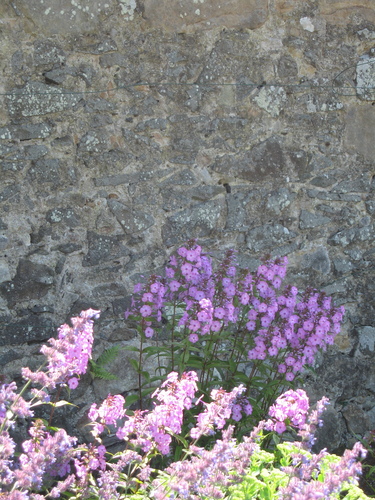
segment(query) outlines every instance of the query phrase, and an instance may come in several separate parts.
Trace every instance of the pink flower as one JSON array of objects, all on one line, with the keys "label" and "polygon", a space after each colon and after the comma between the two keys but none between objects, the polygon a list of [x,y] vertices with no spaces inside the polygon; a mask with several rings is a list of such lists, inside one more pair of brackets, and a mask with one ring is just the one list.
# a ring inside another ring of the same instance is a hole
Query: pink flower
[{"label": "pink flower", "polygon": [[152,311],[151,307],[149,305],[145,305],[140,308],[140,312],[143,318],[144,317],[149,317],[151,315]]},{"label": "pink flower", "polygon": [[169,287],[172,292],[173,292],[177,291],[180,287],[181,285],[178,281],[174,280],[175,281],[170,282]]},{"label": "pink flower", "polygon": [[147,327],[144,332],[146,337],[149,338],[153,337],[154,331],[151,327]]},{"label": "pink flower", "polygon": [[242,293],[240,297],[240,301],[242,305],[247,305],[249,302],[249,294],[245,292],[243,293]]},{"label": "pink flower", "polygon": [[213,321],[212,322],[210,326],[211,330],[212,331],[217,332],[221,330],[222,325],[220,321],[215,320]]},{"label": "pink flower", "polygon": [[76,377],[72,377],[72,378],[68,380],[68,385],[70,389],[76,389],[78,387],[79,383],[78,379]]},{"label": "pink flower", "polygon": [[146,293],[144,293],[142,297],[142,302],[153,302],[153,298],[154,300],[152,293],[148,292]]},{"label": "pink flower", "polygon": [[219,319],[223,319],[225,315],[225,310],[221,307],[217,307],[214,312],[214,316]]}]

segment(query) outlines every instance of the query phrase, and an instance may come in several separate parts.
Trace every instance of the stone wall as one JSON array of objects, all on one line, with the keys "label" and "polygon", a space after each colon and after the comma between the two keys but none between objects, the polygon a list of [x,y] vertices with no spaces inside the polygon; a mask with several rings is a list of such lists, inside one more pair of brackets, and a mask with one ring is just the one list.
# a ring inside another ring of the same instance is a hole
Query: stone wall
[{"label": "stone wall", "polygon": [[[262,254],[289,255],[291,280],[302,288],[308,285],[324,290],[347,309],[345,324],[335,346],[319,360],[315,373],[305,380],[313,401],[325,394],[333,400],[327,418],[327,445],[334,450],[350,442],[352,434],[375,428],[375,330],[374,279],[375,27],[375,8],[373,0],[48,0],[3,0],[0,4],[0,324],[0,371],[14,377],[25,364],[34,367],[40,363],[39,348],[61,323],[87,306],[103,310],[97,326],[96,356],[114,342],[138,342],[122,316],[140,274],[161,270],[171,252],[192,236],[216,256],[226,248],[236,248],[240,262],[254,270]],[[122,357],[115,368],[120,378],[112,382],[84,379],[75,397],[82,424],[89,403],[116,391],[125,393],[136,385],[128,358]]]}]

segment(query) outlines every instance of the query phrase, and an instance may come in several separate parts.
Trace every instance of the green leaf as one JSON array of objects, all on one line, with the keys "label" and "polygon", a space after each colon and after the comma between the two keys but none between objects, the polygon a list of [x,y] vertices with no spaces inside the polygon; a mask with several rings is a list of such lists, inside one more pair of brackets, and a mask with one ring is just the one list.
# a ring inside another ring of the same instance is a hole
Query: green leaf
[{"label": "green leaf", "polygon": [[113,374],[103,368],[103,367],[99,366],[95,363],[91,363],[90,369],[90,373],[93,378],[97,378],[105,380],[117,380],[117,377]]},{"label": "green leaf", "polygon": [[134,403],[138,401],[139,401],[139,394],[132,394],[127,396],[126,395],[125,401],[127,406],[131,406]]},{"label": "green leaf", "polygon": [[129,360],[131,364],[138,374],[140,368],[139,363],[140,362],[136,359],[129,358],[131,359]]},{"label": "green leaf", "polygon": [[138,352],[140,352],[140,349],[138,347],[129,345],[125,345],[127,346],[122,346],[121,349],[129,351]]},{"label": "green leaf", "polygon": [[122,348],[118,345],[114,345],[114,346],[108,348],[97,358],[96,363],[97,365],[101,366],[106,365],[114,361],[117,357],[121,349]]}]

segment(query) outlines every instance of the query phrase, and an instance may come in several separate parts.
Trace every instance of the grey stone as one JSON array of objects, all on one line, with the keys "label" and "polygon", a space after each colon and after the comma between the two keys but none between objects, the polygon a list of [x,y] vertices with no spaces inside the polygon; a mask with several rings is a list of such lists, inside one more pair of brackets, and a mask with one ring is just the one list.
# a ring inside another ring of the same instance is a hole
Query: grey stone
[{"label": "grey stone", "polygon": [[99,153],[108,150],[108,145],[107,136],[100,131],[96,130],[91,130],[83,135],[79,143],[79,148],[80,152]]},{"label": "grey stone", "polygon": [[355,227],[340,231],[329,238],[328,241],[329,244],[334,245],[345,247],[349,245],[354,242],[357,242],[371,240],[374,236],[374,229],[372,225],[361,227]]},{"label": "grey stone", "polygon": [[362,408],[360,408],[356,403],[350,403],[343,408],[342,413],[346,422],[349,432],[357,436],[359,435],[363,437],[366,433],[369,426],[368,418]]},{"label": "grey stone", "polygon": [[178,32],[204,30],[217,26],[224,26],[228,28],[236,27],[246,29],[255,29],[263,25],[267,18],[268,14],[268,5],[261,0],[227,0],[220,4],[221,9],[213,2],[202,2],[195,4],[178,4],[171,0],[147,0],[144,5],[144,18],[155,28],[162,28],[165,30]]},{"label": "grey stone", "polygon": [[298,180],[305,181],[311,177],[313,167],[311,163],[311,154],[303,150],[298,150],[294,151],[289,151],[288,155],[291,163],[296,173]]},{"label": "grey stone", "polygon": [[38,264],[26,259],[20,259],[17,269],[16,275],[13,280],[5,282],[0,285],[0,293],[7,301],[10,307],[17,303],[33,299],[39,299],[45,296],[54,283],[54,273],[53,269],[43,264]]},{"label": "grey stone", "polygon": [[20,189],[19,185],[15,184],[13,184],[6,187],[0,193],[0,203],[6,201],[11,200],[15,195],[19,193]]},{"label": "grey stone", "polygon": [[335,270],[337,274],[343,274],[351,272],[356,266],[350,261],[348,259],[338,258],[337,259],[333,259],[333,262]]},{"label": "grey stone", "polygon": [[23,123],[19,125],[11,125],[0,128],[0,139],[21,140],[21,141],[35,139],[42,139],[47,137],[51,135],[53,128],[49,123],[42,122],[42,123],[33,124],[31,123]]},{"label": "grey stone", "polygon": [[271,213],[279,215],[289,206],[296,197],[296,193],[292,193],[286,188],[281,188],[268,194],[268,198],[267,200],[266,207]]},{"label": "grey stone", "polygon": [[10,271],[9,266],[6,261],[2,260],[0,260],[0,283],[1,283],[12,280],[11,279],[11,275]]},{"label": "grey stone", "polygon": [[70,227],[74,227],[79,226],[80,222],[79,218],[74,210],[70,208],[56,208],[49,210],[46,214],[46,218],[47,222],[52,223],[50,224],[62,223]]},{"label": "grey stone", "polygon": [[302,262],[302,267],[306,268],[310,268],[323,274],[328,274],[330,271],[331,264],[330,260],[329,255],[326,248],[320,247],[315,252],[308,254],[304,255]]},{"label": "grey stone", "polygon": [[6,174],[8,178],[14,178],[13,172],[14,173],[16,173],[22,171],[25,166],[25,162],[2,162],[1,169],[4,176],[4,179]]},{"label": "grey stone", "polygon": [[73,141],[71,136],[67,135],[66,136],[60,137],[58,137],[52,141],[51,146],[53,147],[57,147],[57,148],[61,147],[65,148],[70,147],[73,145]]},{"label": "grey stone", "polygon": [[212,167],[214,171],[223,174],[248,181],[255,182],[260,182],[272,179],[279,179],[284,176],[287,163],[286,158],[279,141],[276,137],[273,137],[255,146],[249,151],[231,155],[225,155],[217,159]]},{"label": "grey stone", "polygon": [[277,65],[277,71],[280,78],[284,78],[298,75],[298,67],[296,61],[289,55],[285,55],[281,57],[280,58]]},{"label": "grey stone", "polygon": [[118,48],[116,43],[113,39],[109,38],[105,38],[99,42],[94,44],[89,45],[84,48],[77,49],[81,52],[87,52],[93,54],[102,54],[108,52],[116,51]]},{"label": "grey stone", "polygon": [[18,73],[18,74],[22,71],[24,62],[24,55],[22,51],[23,50],[16,50],[18,51],[14,52],[11,58],[11,65],[14,73]]},{"label": "grey stone", "polygon": [[115,283],[108,283],[110,284],[100,285],[93,289],[90,294],[94,299],[101,299],[104,297],[114,297],[118,296],[123,297],[127,295],[127,291],[125,287],[121,284]]},{"label": "grey stone", "polygon": [[190,193],[188,194],[180,189],[174,189],[170,187],[161,191],[163,202],[162,207],[166,212],[181,210],[187,206],[192,202],[192,198]]},{"label": "grey stone", "polygon": [[83,80],[88,87],[91,87],[95,78],[97,74],[94,68],[91,64],[88,64],[82,63],[76,71],[72,70],[72,74],[77,76]]},{"label": "grey stone", "polygon": [[126,234],[129,235],[134,235],[138,233],[142,232],[154,225],[155,221],[153,217],[147,213],[137,209],[132,209],[125,205],[115,200],[108,200],[108,204],[109,208],[114,215]]},{"label": "grey stone", "polygon": [[347,281],[345,279],[341,279],[334,282],[324,287],[323,290],[326,294],[330,296],[336,294],[343,293],[347,293],[349,285]]},{"label": "grey stone", "polygon": [[70,243],[65,243],[67,244],[62,244],[57,246],[56,249],[61,252],[65,254],[69,254],[80,250],[82,249],[82,245],[78,244]]},{"label": "grey stone", "polygon": [[361,353],[369,356],[373,356],[375,349],[375,327],[369,326],[364,326],[357,329],[358,333],[358,337],[359,343],[358,347]]},{"label": "grey stone", "polygon": [[267,224],[265,225],[256,227],[248,232],[246,236],[246,242],[247,246],[251,251],[256,252],[264,251],[273,249],[274,246],[279,247],[285,244],[288,240],[292,240],[297,237],[297,234],[285,227],[279,224]]},{"label": "grey stone", "polygon": [[100,178],[95,178],[94,180],[95,186],[99,187],[102,186],[115,186],[123,184],[127,184],[129,183],[131,179],[129,175],[130,174],[120,174],[118,175],[108,176]]},{"label": "grey stone", "polygon": [[241,191],[232,194],[226,198],[227,206],[227,216],[226,225],[225,229],[231,231],[238,230],[247,230],[248,228],[247,212],[246,208],[248,203],[254,198],[256,194],[254,191],[246,192],[241,192]]},{"label": "grey stone", "polygon": [[329,218],[324,216],[311,213],[305,210],[301,210],[299,225],[300,229],[307,229],[317,227],[326,224],[327,224],[332,220]]},{"label": "grey stone", "polygon": [[324,188],[328,187],[332,185],[336,182],[336,177],[330,174],[324,174],[314,178],[310,181],[310,185],[311,184],[318,187]]},{"label": "grey stone", "polygon": [[209,236],[215,230],[220,229],[220,218],[222,217],[224,206],[224,201],[222,198],[194,205],[188,209],[183,210],[168,218],[162,228],[162,236],[164,244],[168,246],[194,238]]},{"label": "grey stone", "polygon": [[317,452],[324,448],[330,453],[338,452],[342,446],[344,442],[345,425],[341,416],[335,408],[328,406],[323,413],[321,417],[323,424],[322,426],[318,428],[315,434],[316,440],[313,447],[313,451]]},{"label": "grey stone", "polygon": [[156,119],[152,119],[142,122],[140,122],[137,126],[135,130],[137,131],[154,130],[162,130],[162,131],[166,130],[167,126],[167,120],[163,118],[154,118]]},{"label": "grey stone", "polygon": [[279,116],[285,105],[287,101],[287,95],[284,88],[280,86],[272,86],[261,88],[258,94],[253,99],[259,107],[263,109],[273,117]]},{"label": "grey stone", "polygon": [[115,108],[113,104],[107,100],[99,98],[94,98],[87,100],[84,107],[85,111],[92,113],[93,112],[114,111],[115,111]]},{"label": "grey stone", "polygon": [[45,79],[45,83],[59,85],[63,83],[70,72],[65,68],[58,68],[50,71],[45,72],[44,75]]},{"label": "grey stone", "polygon": [[66,89],[54,87],[38,82],[29,82],[23,87],[12,91],[12,93],[7,95],[7,99],[8,111],[11,116],[21,116],[26,117],[43,115],[71,109],[75,107],[81,98],[81,94],[75,94]]},{"label": "grey stone", "polygon": [[[7,352],[1,355],[0,356],[0,366],[5,366],[6,364],[16,360],[22,358],[22,354],[18,351],[11,349],[10,348]],[[1,322],[1,318],[0,320]]]},{"label": "grey stone", "polygon": [[220,186],[205,185],[199,186],[193,188],[189,190],[189,196],[192,200],[203,201],[207,201],[221,194],[225,194],[225,186]]},{"label": "grey stone", "polygon": [[29,145],[31,146],[26,146],[24,149],[25,159],[30,160],[37,160],[44,156],[48,153],[48,149],[46,146],[42,145]]},{"label": "grey stone", "polygon": [[372,162],[375,155],[375,142],[373,139],[373,131],[375,127],[375,115],[374,108],[370,106],[357,106],[351,105],[348,109],[345,120],[346,127],[345,129],[344,142],[346,150],[352,153],[358,153],[371,162]]},{"label": "grey stone", "polygon": [[371,185],[371,174],[366,172],[361,175],[360,177],[343,181],[333,188],[333,192],[347,193],[350,192],[366,192],[370,191]]},{"label": "grey stone", "polygon": [[375,57],[364,56],[358,61],[356,69],[356,78],[357,82],[356,90],[357,94],[360,99],[373,101],[374,97],[374,93],[373,90],[375,86]]},{"label": "grey stone", "polygon": [[46,65],[51,66],[55,64],[62,64],[66,61],[66,57],[64,52],[62,48],[51,40],[46,39],[44,40],[37,40],[34,44],[34,61],[36,65]]},{"label": "grey stone", "polygon": [[40,159],[34,163],[28,170],[27,174],[31,181],[39,184],[48,183],[59,184],[61,176],[60,175],[61,168],[60,164],[60,160],[56,159]]},{"label": "grey stone", "polygon": [[51,319],[37,315],[32,314],[20,320],[1,325],[2,334],[0,338],[0,345],[20,345],[28,343],[41,342],[47,340],[53,336],[54,330],[54,326]]},{"label": "grey stone", "polygon": [[191,169],[185,169],[172,175],[168,177],[158,185],[161,187],[181,185],[184,186],[190,186],[196,183],[197,179]]},{"label": "grey stone", "polygon": [[96,34],[101,21],[113,11],[114,5],[119,6],[113,0],[109,0],[105,4],[100,0],[92,0],[87,4],[78,0],[73,2],[61,0],[50,0],[48,4],[44,4],[39,0],[18,0],[17,7],[22,14],[33,24],[38,33],[42,33],[48,36],[60,34],[62,35],[73,34],[81,35]]},{"label": "grey stone", "polygon": [[375,213],[375,201],[370,199],[365,202],[367,212],[371,215],[374,215]]},{"label": "grey stone", "polygon": [[3,235],[0,235],[0,250],[2,250],[6,248],[7,248],[8,244],[9,241],[7,237]]},{"label": "grey stone", "polygon": [[4,222],[2,218],[0,216],[0,230],[4,230],[8,229],[8,224]]},{"label": "grey stone", "polygon": [[315,189],[308,189],[307,192],[308,196],[312,198],[317,198],[322,200],[333,201],[338,201],[342,200],[340,195],[336,193],[332,193],[324,191],[320,191]]},{"label": "grey stone", "polygon": [[89,231],[87,236],[88,242],[88,251],[82,262],[83,267],[93,266],[116,259],[129,256],[129,250],[124,245],[124,236],[120,235],[112,236],[106,236]]},{"label": "grey stone", "polygon": [[28,160],[37,160],[42,157],[48,153],[48,149],[44,146],[38,145],[26,146],[28,147],[17,149],[12,147],[12,152],[8,151],[6,155],[7,160],[2,162],[0,167],[3,173],[6,174],[16,173],[23,170],[28,164]]},{"label": "grey stone", "polygon": [[353,202],[357,203],[362,201],[362,199],[361,195],[344,194],[340,194],[340,200],[343,201]]}]

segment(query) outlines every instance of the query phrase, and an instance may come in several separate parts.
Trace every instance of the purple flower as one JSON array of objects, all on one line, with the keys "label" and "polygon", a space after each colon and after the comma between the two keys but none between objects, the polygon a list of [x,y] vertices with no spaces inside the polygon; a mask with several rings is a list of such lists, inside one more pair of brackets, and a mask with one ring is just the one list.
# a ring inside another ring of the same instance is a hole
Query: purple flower
[{"label": "purple flower", "polygon": [[309,406],[309,400],[305,392],[300,389],[295,390],[290,390],[278,397],[275,402],[269,409],[269,415],[273,418],[267,421],[266,425],[266,429],[273,430],[278,433],[283,433],[286,429],[287,425],[290,425],[298,429],[301,429],[305,423],[308,414]]}]

